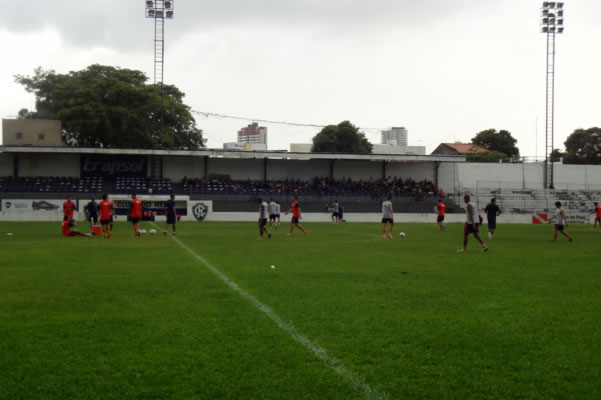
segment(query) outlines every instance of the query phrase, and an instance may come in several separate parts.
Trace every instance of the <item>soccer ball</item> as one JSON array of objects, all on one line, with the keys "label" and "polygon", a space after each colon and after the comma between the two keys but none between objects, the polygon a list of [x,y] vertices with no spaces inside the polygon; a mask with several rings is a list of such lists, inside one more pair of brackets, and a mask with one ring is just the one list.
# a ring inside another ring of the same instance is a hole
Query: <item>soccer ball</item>
[{"label": "soccer ball", "polygon": [[151,229],[147,232],[151,235],[155,235],[157,233],[156,229]]},{"label": "soccer ball", "polygon": [[399,235],[402,239],[403,238],[407,235],[403,232],[400,232]]},{"label": "soccer ball", "polygon": [[144,229],[140,229],[139,232],[141,235],[145,234],[148,232]]}]

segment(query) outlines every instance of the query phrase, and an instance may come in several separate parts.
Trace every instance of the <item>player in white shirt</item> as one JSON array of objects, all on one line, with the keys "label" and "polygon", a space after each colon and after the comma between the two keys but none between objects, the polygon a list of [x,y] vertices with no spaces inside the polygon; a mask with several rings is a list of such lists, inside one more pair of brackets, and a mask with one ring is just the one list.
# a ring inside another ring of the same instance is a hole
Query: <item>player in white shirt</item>
[{"label": "player in white shirt", "polygon": [[561,206],[561,202],[558,201],[554,204],[557,208],[555,214],[548,220],[550,221],[555,220],[556,222],[554,230],[554,236],[552,241],[556,241],[558,232],[567,237],[570,242],[574,239],[564,230],[568,226],[567,222],[567,218],[563,209]]},{"label": "player in white shirt", "polygon": [[268,203],[269,219],[269,226],[272,227],[276,222],[277,212],[276,214],[277,205],[275,201],[271,197],[269,204]]},{"label": "player in white shirt", "polygon": [[[392,197],[388,196],[387,200],[382,203],[382,235],[384,239],[388,238],[392,238],[392,233],[394,225],[394,218],[392,204]],[[390,224],[389,234],[386,234],[386,228],[388,223]]]},{"label": "player in white shirt", "polygon": [[260,214],[258,222],[260,233],[260,238],[258,239],[263,239],[264,232],[265,233],[267,233],[269,240],[271,237],[271,233],[266,229],[268,214],[268,206],[267,202],[263,201],[259,197],[258,201],[260,208],[259,210]]},{"label": "player in white shirt", "polygon": [[488,247],[479,236],[478,229],[479,231],[480,217],[478,211],[477,205],[475,202],[471,202],[469,194],[464,196],[464,201],[466,205],[466,222],[464,226],[464,233],[463,248],[457,251],[460,252],[464,252],[467,250],[467,246],[468,238],[469,234],[473,234],[475,238],[479,241],[482,247],[482,252],[488,252]]}]

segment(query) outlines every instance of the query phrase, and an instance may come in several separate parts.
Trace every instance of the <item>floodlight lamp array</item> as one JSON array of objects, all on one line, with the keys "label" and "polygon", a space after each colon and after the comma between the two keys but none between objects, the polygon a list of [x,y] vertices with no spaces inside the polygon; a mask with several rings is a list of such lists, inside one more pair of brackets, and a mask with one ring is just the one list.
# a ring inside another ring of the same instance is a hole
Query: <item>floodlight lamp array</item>
[{"label": "floodlight lamp array", "polygon": [[543,5],[541,9],[541,33],[555,33],[562,34],[564,31],[564,3],[558,2],[543,2]]},{"label": "floodlight lamp array", "polygon": [[172,19],[174,15],[174,0],[145,0],[145,4],[146,8],[145,10],[147,18],[161,18]]}]

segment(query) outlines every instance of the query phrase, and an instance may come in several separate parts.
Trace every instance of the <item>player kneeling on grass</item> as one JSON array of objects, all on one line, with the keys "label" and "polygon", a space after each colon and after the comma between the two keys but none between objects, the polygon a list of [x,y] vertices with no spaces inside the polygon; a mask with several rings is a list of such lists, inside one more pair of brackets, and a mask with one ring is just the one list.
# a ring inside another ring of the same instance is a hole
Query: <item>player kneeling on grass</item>
[{"label": "player kneeling on grass", "polygon": [[62,223],[62,232],[63,236],[79,236],[88,237],[92,235],[90,234],[85,234],[76,229],[75,228],[76,223],[75,219],[71,219],[67,216],[64,216],[64,219]]},{"label": "player kneeling on grass", "polygon": [[258,224],[260,233],[260,235],[259,239],[263,239],[264,232],[265,233],[267,233],[269,240],[271,237],[271,233],[266,229],[268,214],[268,203],[263,201],[259,197],[258,202],[260,207],[259,208],[260,215],[258,220]]},{"label": "player kneeling on grass", "polygon": [[557,207],[556,212],[549,220],[550,223],[554,219],[556,222],[554,230],[554,236],[552,241],[556,241],[558,232],[567,237],[570,242],[574,239],[564,229],[568,226],[567,222],[567,218],[563,209],[561,206],[561,202],[557,201],[554,205]]},{"label": "player kneeling on grass", "polygon": [[103,237],[108,239],[112,234],[112,216],[114,212],[113,204],[108,198],[108,194],[102,194],[102,201],[98,203],[98,205],[100,212],[100,221],[101,221]]},{"label": "player kneeling on grass", "polygon": [[463,248],[457,251],[462,252],[466,252],[468,239],[469,234],[473,234],[475,238],[479,241],[482,247],[482,252],[487,252],[488,248],[487,246],[480,237],[478,231],[480,220],[476,203],[471,203],[469,194],[464,196],[464,201],[466,204],[466,222],[464,226],[464,233]]}]

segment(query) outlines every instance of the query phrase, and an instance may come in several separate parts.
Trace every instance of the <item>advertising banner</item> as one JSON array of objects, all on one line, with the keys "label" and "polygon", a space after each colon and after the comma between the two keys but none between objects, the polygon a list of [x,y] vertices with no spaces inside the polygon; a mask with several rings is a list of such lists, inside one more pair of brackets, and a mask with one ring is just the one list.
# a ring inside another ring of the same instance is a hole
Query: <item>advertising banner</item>
[{"label": "advertising banner", "polygon": [[[212,211],[212,201],[191,201],[189,196],[175,196],[176,210],[180,220],[185,221],[203,221]],[[165,203],[169,198],[169,196],[163,195],[139,195],[138,197],[142,202],[144,215],[143,219],[149,221],[165,221],[164,211]],[[128,214],[131,196],[123,195],[115,195],[110,197],[114,205],[116,214],[125,218]]]},{"label": "advertising banner", "polygon": [[102,177],[109,180],[113,180],[117,177],[137,177],[142,178],[146,177],[147,167],[146,156],[126,155],[81,155],[81,177]]},{"label": "advertising banner", "polygon": [[63,216],[62,205],[65,199],[54,199],[50,200],[46,199],[2,199],[2,211],[0,212],[4,220],[21,221],[61,221]]}]

